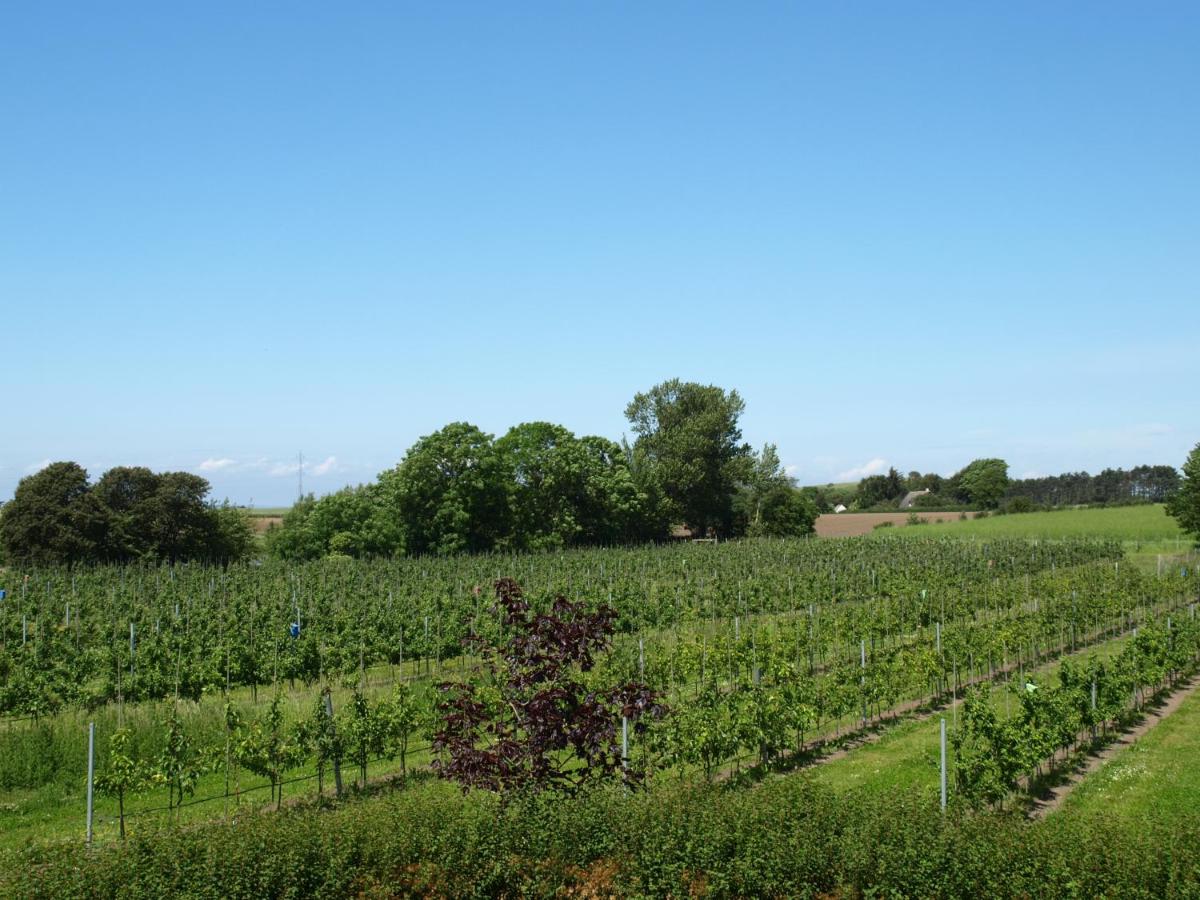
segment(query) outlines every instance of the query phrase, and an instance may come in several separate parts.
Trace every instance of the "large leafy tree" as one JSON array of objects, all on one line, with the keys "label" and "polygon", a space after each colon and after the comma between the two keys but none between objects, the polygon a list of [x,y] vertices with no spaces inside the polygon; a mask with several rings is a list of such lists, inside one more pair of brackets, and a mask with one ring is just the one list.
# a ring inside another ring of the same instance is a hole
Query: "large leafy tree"
[{"label": "large leafy tree", "polygon": [[738,484],[746,478],[752,451],[743,440],[738,422],[745,404],[736,391],[672,379],[636,395],[626,408],[626,415],[637,438],[633,447],[637,462],[636,468],[650,482],[650,490],[661,494],[668,515],[699,533],[711,528],[726,535],[733,530],[733,498]]},{"label": "large leafy tree", "polygon": [[124,561],[157,555],[157,530],[160,517],[159,500],[160,477],[146,467],[121,467],[111,468],[99,479],[92,490],[95,497],[103,508],[105,528],[103,554],[110,559]]},{"label": "large leafy tree", "polygon": [[154,473],[143,467],[115,467],[90,487],[86,471],[73,462],[56,463],[20,482],[14,500],[5,506],[0,517],[0,537],[10,560],[37,563],[70,563],[101,560],[128,561],[140,559],[197,559],[227,561],[247,556],[253,548],[253,533],[243,512],[226,504],[218,507],[208,502],[209,484],[204,478],[184,472]]},{"label": "large leafy tree", "polygon": [[861,480],[858,486],[855,497],[857,505],[860,509],[866,509],[878,504],[901,499],[908,489],[904,480],[893,466],[886,475],[877,475],[869,476]]},{"label": "large leafy tree", "polygon": [[103,540],[104,522],[103,511],[90,490],[87,472],[75,462],[58,462],[20,480],[12,500],[0,509],[0,539],[6,559],[13,562],[44,565],[78,563],[96,558]]},{"label": "large leafy tree", "polygon": [[950,479],[951,489],[960,500],[982,508],[995,508],[1005,495],[1009,485],[1008,465],[1004,460],[995,458],[975,459]]},{"label": "large leafy tree", "polygon": [[503,464],[490,435],[467,423],[457,422],[421,439],[411,448],[398,466],[380,476],[381,499],[401,526],[405,548],[411,553],[447,554],[490,550],[507,531],[507,498],[503,475]]},{"label": "large leafy tree", "polygon": [[737,514],[737,531],[751,536],[800,536],[812,532],[818,512],[812,498],[796,489],[794,481],[786,472],[779,458],[775,444],[766,444],[760,454],[754,456],[746,481],[741,485],[735,498],[735,510]]},{"label": "large leafy tree", "polygon": [[630,540],[638,534],[644,499],[635,486],[627,460],[617,444],[598,437],[577,438],[564,427],[544,422],[519,424],[496,442],[509,492],[510,544],[523,549],[549,549],[581,544],[610,543]]},{"label": "large leafy tree", "polygon": [[1200,541],[1200,442],[1192,450],[1183,466],[1183,477],[1175,494],[1168,500],[1167,511],[1178,523],[1184,531]]},{"label": "large leafy tree", "polygon": [[316,500],[311,494],[302,498],[284,516],[283,525],[268,532],[267,543],[270,550],[281,558],[298,560],[318,558],[333,553],[362,557],[391,555],[403,549],[398,515],[387,509],[381,498],[382,490],[379,483],[354,487],[347,487]]}]

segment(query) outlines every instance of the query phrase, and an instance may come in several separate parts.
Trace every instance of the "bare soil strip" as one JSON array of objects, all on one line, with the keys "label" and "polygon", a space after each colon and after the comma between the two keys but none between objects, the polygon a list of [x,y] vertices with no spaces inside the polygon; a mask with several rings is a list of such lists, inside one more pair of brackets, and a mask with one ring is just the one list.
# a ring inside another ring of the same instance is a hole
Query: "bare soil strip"
[{"label": "bare soil strip", "polygon": [[1089,752],[1075,763],[1062,782],[1047,789],[1045,793],[1035,800],[1028,813],[1030,819],[1040,819],[1057,810],[1074,789],[1087,777],[1128,747],[1134,744],[1164,719],[1176,711],[1185,700],[1200,687],[1200,674],[1180,683],[1173,692],[1156,705],[1146,710],[1140,720],[1122,731],[1118,737],[1100,748]]},{"label": "bare soil strip", "polygon": [[[856,536],[870,533],[877,526],[886,522],[898,527],[907,525],[911,512],[885,512],[883,513],[859,513],[823,514],[818,517],[815,524],[816,535],[820,537],[835,537]],[[913,510],[924,523],[956,522],[963,514],[959,512],[932,512]],[[969,519],[975,517],[976,512],[965,513]]]}]

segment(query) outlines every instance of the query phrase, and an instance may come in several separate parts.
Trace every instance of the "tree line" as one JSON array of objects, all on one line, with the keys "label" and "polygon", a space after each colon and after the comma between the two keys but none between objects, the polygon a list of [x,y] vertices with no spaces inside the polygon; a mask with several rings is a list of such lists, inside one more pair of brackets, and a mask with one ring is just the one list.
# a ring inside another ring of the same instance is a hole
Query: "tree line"
[{"label": "tree line", "polygon": [[1051,476],[1013,480],[1006,493],[1007,498],[1024,497],[1042,506],[1059,506],[1140,502],[1160,503],[1166,501],[1178,491],[1181,483],[1179,472],[1172,465],[1141,465],[1128,470],[1107,468],[1096,475],[1091,475],[1085,471]]},{"label": "tree line", "polygon": [[738,392],[674,379],[635,396],[624,411],[636,440],[617,442],[598,436],[578,436],[561,425],[545,422],[520,423],[498,438],[467,422],[456,422],[418,440],[399,463],[368,484],[347,488],[322,498],[303,497],[266,536],[269,551],[285,559],[311,559],[333,554],[359,557],[473,552],[553,550],[579,546],[625,544],[661,540],[671,536],[802,535],[811,531],[817,512],[811,501],[796,490],[770,443],[756,453],[743,440],[738,422],[745,405]]},{"label": "tree line", "polygon": [[928,491],[915,499],[914,506],[922,508],[953,509],[989,509],[997,507],[1004,498],[1010,484],[1007,461],[995,458],[975,459],[949,478],[935,473],[924,473],[914,470],[903,476],[894,466],[885,474],[867,476],[849,490],[829,486],[825,488],[807,488],[821,512],[830,511],[840,503],[860,511],[880,511],[896,509],[909,492]]},{"label": "tree line", "polygon": [[254,547],[253,533],[244,512],[226,503],[219,505],[209,501],[210,484],[203,478],[187,472],[154,472],[144,467],[115,467],[106,472],[92,485],[86,470],[75,462],[56,462],[21,480],[12,500],[0,507],[0,547],[7,562],[29,565],[69,565],[85,562],[116,562],[202,560],[209,562],[228,562],[246,558]]},{"label": "tree line", "polygon": [[1007,461],[993,458],[975,460],[950,477],[916,471],[903,475],[893,467],[887,473],[865,477],[849,490],[830,487],[809,489],[819,509],[826,512],[839,503],[861,510],[894,510],[909,492],[928,491],[915,499],[912,505],[917,508],[954,509],[1007,509],[1025,511],[1038,507],[1168,502],[1179,491],[1183,483],[1178,471],[1170,465],[1141,465],[1128,470],[1108,468],[1096,475],[1082,472],[1032,478],[1009,479]]}]

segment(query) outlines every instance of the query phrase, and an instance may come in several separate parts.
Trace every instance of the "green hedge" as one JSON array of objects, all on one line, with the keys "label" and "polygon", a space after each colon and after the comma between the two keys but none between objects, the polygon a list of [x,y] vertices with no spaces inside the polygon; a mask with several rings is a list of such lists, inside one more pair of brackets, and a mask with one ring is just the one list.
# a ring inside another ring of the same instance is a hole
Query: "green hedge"
[{"label": "green hedge", "polygon": [[483,793],[464,796],[450,785],[434,782],[325,811],[308,808],[250,816],[237,823],[136,835],[122,848],[47,847],[9,853],[0,860],[0,897],[151,897],[252,898],[454,896],[605,896],[1200,897],[1200,821],[1171,834],[1078,822],[1060,815],[1035,825],[1013,815],[951,814],[945,822],[924,796],[881,799],[836,796],[802,774],[739,790],[688,782],[629,796],[614,790],[572,800],[516,800],[505,805]]}]

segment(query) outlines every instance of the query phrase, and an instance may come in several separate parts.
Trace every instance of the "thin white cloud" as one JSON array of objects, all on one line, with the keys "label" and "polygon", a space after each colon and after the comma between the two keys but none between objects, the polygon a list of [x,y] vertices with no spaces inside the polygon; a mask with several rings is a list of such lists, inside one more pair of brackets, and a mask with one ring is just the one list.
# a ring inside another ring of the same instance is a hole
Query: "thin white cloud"
[{"label": "thin white cloud", "polygon": [[336,470],[337,466],[337,457],[330,455],[323,462],[311,467],[306,466],[306,470],[315,476],[322,476]]},{"label": "thin white cloud", "polygon": [[24,470],[26,474],[34,474],[41,471],[51,465],[52,460],[48,458],[26,466]]},{"label": "thin white cloud", "polygon": [[[274,477],[296,476],[300,470],[300,465],[298,461],[268,463],[260,460],[260,466],[265,467],[268,475]],[[331,455],[321,462],[315,464],[306,461],[303,466],[303,473],[319,477],[337,471],[339,468],[336,456]]]},{"label": "thin white cloud", "polygon": [[795,464],[789,464],[784,467],[784,471],[787,476],[791,477],[795,477],[799,471],[799,466]]},{"label": "thin white cloud", "polygon": [[840,473],[837,477],[838,481],[856,481],[869,476],[883,473],[887,469],[888,465],[887,461],[882,458],[874,458],[860,466],[849,469]]},{"label": "thin white cloud", "polygon": [[200,463],[197,468],[203,472],[215,472],[228,469],[237,465],[236,461],[226,457],[220,458],[209,458]]}]

